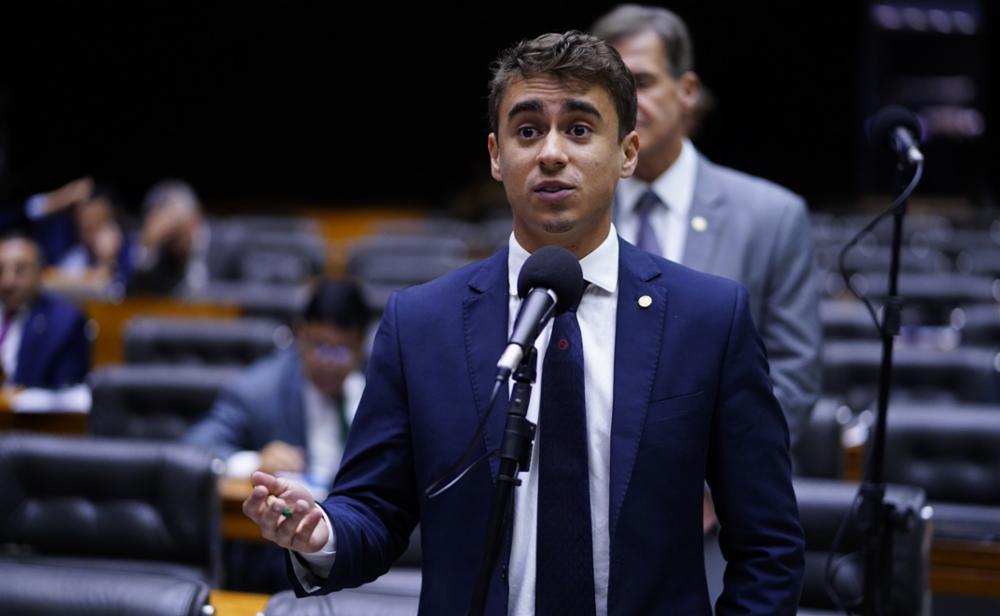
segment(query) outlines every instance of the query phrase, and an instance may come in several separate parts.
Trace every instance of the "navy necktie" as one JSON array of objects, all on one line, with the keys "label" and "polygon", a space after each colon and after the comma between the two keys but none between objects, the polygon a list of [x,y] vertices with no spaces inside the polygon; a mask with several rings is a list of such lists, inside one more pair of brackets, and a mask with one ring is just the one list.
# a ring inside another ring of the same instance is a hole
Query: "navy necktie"
[{"label": "navy necktie", "polygon": [[651,219],[651,213],[657,207],[662,205],[662,200],[650,188],[640,198],[634,208],[639,223],[636,242],[637,247],[645,251],[658,256],[663,256],[663,248],[652,226]]},{"label": "navy necktie", "polygon": [[544,362],[539,417],[538,465],[539,481],[536,553],[536,615],[560,614],[595,615],[595,596],[590,502],[582,339],[575,311],[570,311],[556,317]]}]

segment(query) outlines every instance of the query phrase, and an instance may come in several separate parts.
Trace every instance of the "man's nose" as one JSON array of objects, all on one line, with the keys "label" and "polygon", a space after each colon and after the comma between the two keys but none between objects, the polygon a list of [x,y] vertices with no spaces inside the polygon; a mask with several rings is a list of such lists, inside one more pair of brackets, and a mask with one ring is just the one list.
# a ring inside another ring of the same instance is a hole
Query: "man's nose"
[{"label": "man's nose", "polygon": [[538,158],[540,166],[551,169],[558,169],[564,167],[568,161],[568,156],[566,150],[566,142],[562,134],[558,131],[550,131],[545,137],[542,143]]}]

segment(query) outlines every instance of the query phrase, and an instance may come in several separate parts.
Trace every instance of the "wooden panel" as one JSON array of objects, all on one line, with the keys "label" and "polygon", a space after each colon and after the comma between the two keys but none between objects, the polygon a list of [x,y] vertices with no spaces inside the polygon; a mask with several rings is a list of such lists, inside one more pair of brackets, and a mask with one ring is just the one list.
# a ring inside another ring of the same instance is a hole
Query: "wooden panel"
[{"label": "wooden panel", "polygon": [[932,546],[931,563],[931,587],[934,592],[952,594],[1000,598],[1000,543],[989,542],[963,541],[951,539],[935,539]]},{"label": "wooden panel", "polygon": [[379,225],[392,220],[416,220],[426,217],[426,211],[416,207],[373,207],[359,208],[310,208],[302,209],[299,214],[316,222],[327,244],[327,257],[326,272],[333,276],[342,276],[346,270],[347,250],[352,243],[376,231]]},{"label": "wooden panel", "polygon": [[255,542],[265,542],[257,525],[244,515],[242,508],[242,503],[250,494],[253,487],[250,481],[230,478],[221,478],[219,486],[220,493],[222,500],[222,532],[224,538]]},{"label": "wooden panel", "polygon": [[211,590],[209,598],[210,604],[215,607],[215,616],[256,616],[264,611],[270,596],[265,594],[246,593],[218,590]]},{"label": "wooden panel", "polygon": [[81,435],[86,432],[87,418],[87,413],[65,412],[37,413],[17,413],[12,410],[10,397],[7,391],[0,390],[0,431],[14,430],[67,435]]},{"label": "wooden panel", "polygon": [[92,361],[94,366],[122,363],[124,356],[123,334],[127,321],[133,317],[139,316],[209,318],[234,318],[240,315],[240,307],[234,304],[204,303],[154,297],[128,298],[121,303],[95,302],[85,302],[83,309],[96,326],[92,352]]}]

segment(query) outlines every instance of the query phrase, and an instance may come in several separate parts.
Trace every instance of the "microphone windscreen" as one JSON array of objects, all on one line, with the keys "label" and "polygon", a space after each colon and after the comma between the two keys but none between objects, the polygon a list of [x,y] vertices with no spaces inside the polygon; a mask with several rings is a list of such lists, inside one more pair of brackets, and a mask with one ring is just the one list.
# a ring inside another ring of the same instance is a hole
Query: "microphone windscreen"
[{"label": "microphone windscreen", "polygon": [[877,146],[883,146],[889,143],[891,133],[897,127],[902,127],[909,130],[917,141],[921,141],[922,132],[919,120],[913,112],[901,106],[894,105],[881,108],[870,120],[867,127],[868,136],[870,141]]},{"label": "microphone windscreen", "polygon": [[565,248],[554,246],[546,246],[532,253],[523,265],[518,278],[518,294],[523,300],[533,288],[545,288],[553,291],[557,297],[556,312],[561,313],[576,307],[582,296],[584,284],[581,266],[576,258]]}]

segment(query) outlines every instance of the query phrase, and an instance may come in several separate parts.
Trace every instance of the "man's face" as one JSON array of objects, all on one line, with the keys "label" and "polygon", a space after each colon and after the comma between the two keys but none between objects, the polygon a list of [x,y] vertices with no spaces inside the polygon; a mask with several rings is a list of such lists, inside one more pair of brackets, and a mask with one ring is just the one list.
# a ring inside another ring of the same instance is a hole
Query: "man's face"
[{"label": "man's face", "polygon": [[112,206],[105,198],[94,198],[79,204],[75,210],[78,233],[83,243],[88,246],[93,246],[100,232],[106,225],[114,224],[114,216]]},{"label": "man's face", "polygon": [[349,373],[356,369],[359,363],[363,339],[363,332],[359,330],[345,329],[324,323],[306,322],[299,326],[297,332],[297,341],[302,357],[306,377],[323,393],[330,396],[335,396],[341,393],[344,380]]},{"label": "man's face", "polygon": [[693,110],[697,97],[698,80],[694,74],[689,72],[675,79],[669,71],[666,49],[658,35],[650,30],[641,33],[616,40],[612,43],[635,78],[637,91],[637,128],[642,150],[637,174],[642,180],[650,181],[662,173],[678,157],[685,132],[685,125]]},{"label": "man's face", "polygon": [[611,203],[617,180],[632,174],[637,157],[638,138],[633,131],[621,143],[618,138],[618,118],[611,96],[603,87],[562,82],[551,76],[543,75],[525,79],[517,78],[509,83],[500,102],[497,133],[488,135],[492,177],[503,183],[513,214],[514,234],[519,243],[530,252],[548,244],[566,247],[579,258],[588,254],[606,238],[611,220]]},{"label": "man's face", "polygon": [[6,310],[13,311],[19,310],[31,302],[37,294],[41,276],[40,256],[37,246],[32,242],[21,239],[12,239],[0,242],[0,302]]}]

